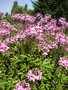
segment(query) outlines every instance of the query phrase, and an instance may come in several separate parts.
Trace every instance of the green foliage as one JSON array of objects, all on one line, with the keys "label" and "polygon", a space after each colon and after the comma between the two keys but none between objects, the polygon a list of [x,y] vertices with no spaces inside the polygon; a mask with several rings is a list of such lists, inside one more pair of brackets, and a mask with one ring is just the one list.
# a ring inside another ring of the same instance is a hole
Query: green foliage
[{"label": "green foliage", "polygon": [[27,3],[26,5],[25,3],[24,10],[27,11],[28,7]]},{"label": "green foliage", "polygon": [[14,14],[16,9],[18,6],[18,2],[16,1],[15,0],[12,8],[11,13],[12,14]]},{"label": "green foliage", "polygon": [[12,8],[11,13],[12,14],[19,13],[23,13],[23,7],[18,5],[18,2],[16,1],[15,0]]},{"label": "green foliage", "polygon": [[14,24],[14,21],[12,19],[10,14],[6,13],[5,16],[6,16],[5,19],[12,24]]},{"label": "green foliage", "polygon": [[0,20],[1,22],[2,18],[3,13],[0,13]]},{"label": "green foliage", "polygon": [[63,16],[67,18],[68,20],[68,0],[39,0],[34,2],[32,1],[34,7],[35,13],[39,12],[43,14],[44,15],[46,13],[48,13],[52,15],[52,17],[59,18],[59,17],[63,17]]},{"label": "green foliage", "polygon": [[34,15],[34,10],[29,9],[27,12],[29,15]]},{"label": "green foliage", "polygon": [[19,6],[17,1],[14,1],[13,8],[12,6],[11,14],[20,13],[28,14],[33,15],[34,15],[34,10],[30,9],[28,9],[28,5],[26,4],[23,6]]},{"label": "green foliage", "polygon": [[65,16],[68,20],[68,0],[64,0],[64,3],[63,1],[62,5],[65,11]]}]

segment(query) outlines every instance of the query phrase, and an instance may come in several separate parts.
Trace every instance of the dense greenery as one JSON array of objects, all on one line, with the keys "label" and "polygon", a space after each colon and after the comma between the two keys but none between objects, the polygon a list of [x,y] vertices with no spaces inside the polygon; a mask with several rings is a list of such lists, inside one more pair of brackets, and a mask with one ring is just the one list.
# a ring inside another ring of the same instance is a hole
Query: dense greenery
[{"label": "dense greenery", "polygon": [[66,17],[68,20],[68,0],[38,0],[34,2],[33,1],[33,5],[34,7],[35,13],[39,12],[43,14],[48,13],[50,13],[53,17],[57,18],[62,17]]},{"label": "dense greenery", "polygon": [[23,13],[23,7],[21,6],[19,6],[17,1],[14,1],[13,8],[12,6],[11,14],[18,13]]},{"label": "dense greenery", "polygon": [[0,22],[2,20],[3,14],[4,13],[0,13]]},{"label": "dense greenery", "polygon": [[37,48],[36,47],[36,43],[34,39],[31,39],[25,42],[20,42],[20,41],[10,45],[11,48],[10,49],[8,53],[2,55],[0,52],[0,68],[1,66],[0,71],[0,89],[3,90],[13,90],[12,88],[14,87],[17,82],[23,79],[26,79],[28,81],[26,77],[26,75],[28,71],[29,70],[33,67],[34,68],[38,67],[42,70],[43,74],[42,79],[41,81],[36,81],[35,83],[31,83],[31,90],[58,90],[56,89],[61,90],[67,90],[64,86],[66,85],[68,81],[67,81],[68,79],[67,74],[67,70],[60,66],[58,66],[58,63],[59,57],[63,55],[65,53],[60,49],[55,50],[51,52],[50,52],[49,56],[45,57],[47,56],[42,56],[42,52],[39,52]]},{"label": "dense greenery", "polygon": [[28,14],[33,15],[34,14],[34,10],[30,9],[28,9],[28,5],[26,4],[23,6],[18,5],[18,1],[14,1],[11,12],[11,14],[20,13]]},{"label": "dense greenery", "polygon": [[14,24],[14,22],[11,18],[11,17],[10,13],[9,15],[7,11],[5,15],[6,16],[5,19],[12,24]]}]

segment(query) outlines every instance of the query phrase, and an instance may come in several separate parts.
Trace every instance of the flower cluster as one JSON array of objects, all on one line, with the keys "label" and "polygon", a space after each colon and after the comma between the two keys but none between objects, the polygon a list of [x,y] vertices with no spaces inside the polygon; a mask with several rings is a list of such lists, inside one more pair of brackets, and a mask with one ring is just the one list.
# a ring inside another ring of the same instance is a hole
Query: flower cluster
[{"label": "flower cluster", "polygon": [[27,84],[25,80],[23,80],[21,81],[20,82],[16,84],[16,88],[12,90],[31,90],[30,85],[28,82]]},{"label": "flower cluster", "polygon": [[55,41],[56,39],[57,43],[60,43],[60,46],[64,46],[65,42],[66,42],[66,38],[64,34],[60,33],[56,33]]},{"label": "flower cluster", "polygon": [[8,46],[7,47],[5,43],[4,45],[4,43],[0,41],[0,52],[2,52],[3,53],[8,51],[9,47]]},{"label": "flower cluster", "polygon": [[[52,19],[51,15],[47,14],[43,17],[43,15],[38,13],[35,17],[33,16],[31,16],[23,14],[16,14],[12,15],[12,19],[14,20],[25,21],[26,23],[29,22],[33,22],[31,23],[27,23],[29,24],[24,25],[24,31],[22,27],[23,24],[19,23],[19,27],[20,25],[22,30],[18,33],[19,34],[12,36],[14,37],[6,38],[7,39],[3,40],[3,44],[4,42],[7,46],[9,43],[13,43],[18,41],[19,40],[25,40],[29,38],[30,37],[35,37],[35,39],[38,43],[38,49],[43,51],[43,55],[48,55],[48,54],[51,49],[58,48],[59,45],[63,48],[67,50],[68,52],[68,36],[65,35],[64,32],[65,29],[68,28],[68,22],[64,19],[66,18],[60,18],[57,23],[57,20],[56,19]],[[2,25],[8,27],[6,26],[11,26],[10,23],[9,23],[5,21],[2,23]],[[6,33],[9,32],[7,29],[6,32],[3,30],[2,31],[0,30],[2,35],[6,35],[10,33]],[[38,17],[39,19],[35,24],[35,21]],[[59,25],[59,23],[61,24],[63,25]],[[66,23],[64,24],[61,23]],[[58,23],[58,25],[56,24]]]},{"label": "flower cluster", "polygon": [[[29,80],[30,81],[36,82],[34,81],[37,80],[41,80],[42,74],[42,72],[37,68],[33,69],[28,71],[30,72],[27,73],[27,77]],[[27,84],[25,80],[23,80],[21,81],[20,82],[16,84],[16,88],[12,89],[15,90],[31,90],[30,85],[28,82]]]},{"label": "flower cluster", "polygon": [[61,17],[60,19],[59,17],[59,22],[61,25],[66,27],[67,29],[68,27],[68,22],[66,22],[66,18]]},{"label": "flower cluster", "polygon": [[37,68],[35,69],[29,70],[28,74],[27,72],[27,77],[29,80],[30,81],[36,82],[34,81],[37,80],[41,80],[42,74],[42,72]]},{"label": "flower cluster", "polygon": [[25,14],[15,14],[13,15],[12,16],[13,21],[14,20],[27,21],[31,23],[34,23],[36,19],[36,17],[27,15]]},{"label": "flower cluster", "polygon": [[[15,36],[10,38],[5,38],[7,39],[3,40],[3,44],[4,43],[7,45],[11,43],[13,43],[19,40],[20,39],[21,41],[21,36],[23,32],[22,30],[20,33]],[[23,35],[23,37],[24,37],[24,36]]]},{"label": "flower cluster", "polygon": [[62,67],[68,68],[68,57],[61,57],[59,61],[59,65],[64,66]]},{"label": "flower cluster", "polygon": [[1,37],[2,36],[9,35],[10,33],[10,31],[6,29],[1,29],[0,32]]},{"label": "flower cluster", "polygon": [[1,25],[11,31],[14,30],[15,30],[17,29],[13,26],[15,25],[11,25],[8,21],[3,21]]}]

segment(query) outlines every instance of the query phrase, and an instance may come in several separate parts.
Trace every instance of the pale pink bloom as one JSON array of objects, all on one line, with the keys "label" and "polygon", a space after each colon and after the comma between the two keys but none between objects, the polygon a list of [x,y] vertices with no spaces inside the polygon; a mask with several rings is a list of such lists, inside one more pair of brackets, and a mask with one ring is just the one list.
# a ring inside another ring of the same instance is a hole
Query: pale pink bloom
[{"label": "pale pink bloom", "polygon": [[68,48],[66,46],[65,50],[68,52]]},{"label": "pale pink bloom", "polygon": [[43,56],[46,55],[47,57],[48,53],[47,52],[43,52]]},{"label": "pale pink bloom", "polygon": [[55,32],[52,32],[51,35],[54,36],[55,34]]},{"label": "pale pink bloom", "polygon": [[1,31],[0,29],[0,35],[5,36],[5,35],[9,35],[10,33],[10,31],[6,29],[2,29]]},{"label": "pale pink bloom", "polygon": [[16,84],[16,88],[12,89],[15,90],[31,90],[30,85],[28,82],[27,84],[25,80],[23,80],[21,81],[20,82]]},{"label": "pale pink bloom", "polygon": [[6,38],[5,42],[8,44],[10,43],[10,38]]},{"label": "pale pink bloom", "polygon": [[63,17],[59,18],[59,22],[63,25],[66,23],[66,18],[61,18]]},{"label": "pale pink bloom", "polygon": [[32,23],[34,23],[36,19],[36,17],[24,14],[22,14],[18,13],[20,14],[15,14],[11,16],[13,20],[26,21]]},{"label": "pale pink bloom", "polygon": [[62,67],[68,68],[68,57],[61,57],[59,61],[59,65],[64,66]]},{"label": "pale pink bloom", "polygon": [[2,24],[2,26],[7,28],[7,29],[11,31],[12,30],[16,30],[16,29],[13,24],[12,26],[8,21],[3,21]]},{"label": "pale pink bloom", "polygon": [[28,77],[29,81],[31,81],[35,82],[37,80],[41,80],[42,76],[42,72],[37,68],[34,70],[35,69],[29,70],[29,72],[27,74],[27,79]]},{"label": "pale pink bloom", "polygon": [[3,43],[4,42],[0,43],[0,52],[2,52],[3,53],[8,51],[9,47],[5,44]]}]

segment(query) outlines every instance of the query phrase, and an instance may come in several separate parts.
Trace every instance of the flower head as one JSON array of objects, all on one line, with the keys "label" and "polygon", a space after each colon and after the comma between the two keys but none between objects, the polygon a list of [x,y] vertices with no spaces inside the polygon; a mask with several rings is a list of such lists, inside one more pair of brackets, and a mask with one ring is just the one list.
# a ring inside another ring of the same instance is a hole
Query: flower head
[{"label": "flower head", "polygon": [[36,82],[34,81],[37,80],[41,80],[42,74],[42,72],[37,68],[35,69],[29,70],[28,74],[27,72],[27,77],[29,80],[30,81]]},{"label": "flower head", "polygon": [[16,84],[16,88],[13,90],[31,90],[30,85],[28,82],[27,84],[25,80],[24,80],[20,81],[20,82]]},{"label": "flower head", "polygon": [[61,57],[59,61],[59,65],[64,66],[62,67],[68,68],[68,57]]}]

